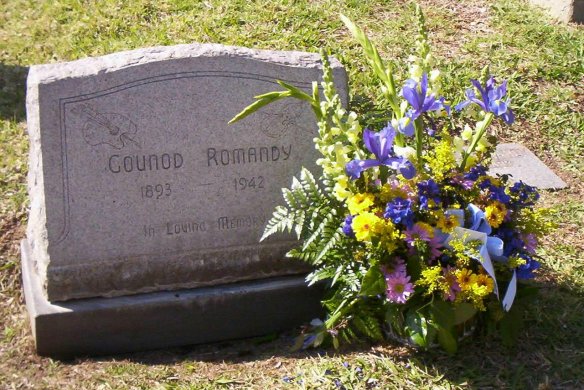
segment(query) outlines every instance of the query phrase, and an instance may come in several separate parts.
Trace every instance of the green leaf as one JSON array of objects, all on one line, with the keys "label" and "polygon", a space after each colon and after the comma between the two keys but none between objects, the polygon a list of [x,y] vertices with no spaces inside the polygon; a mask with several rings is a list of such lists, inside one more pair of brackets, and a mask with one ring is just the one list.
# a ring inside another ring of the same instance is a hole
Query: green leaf
[{"label": "green leaf", "polygon": [[378,52],[364,32],[345,16],[341,14],[340,17],[343,22],[355,38],[361,45],[363,48],[365,56],[372,67],[376,76],[383,82],[387,88],[387,95],[388,101],[395,113],[399,111],[399,106],[397,99],[394,77],[390,66],[385,64],[381,58]]},{"label": "green leaf", "polygon": [[246,107],[238,114],[227,123],[230,124],[234,123],[248,116],[257,111],[261,108],[271,103],[284,98],[290,97],[291,93],[288,91],[282,91],[280,92],[273,92],[262,95],[260,99]]},{"label": "green leaf", "polygon": [[362,284],[360,292],[361,295],[370,296],[375,296],[384,292],[386,288],[385,279],[383,274],[377,265],[373,265],[366,273],[362,280]]},{"label": "green leaf", "polygon": [[338,337],[334,337],[332,338],[333,346],[335,349],[339,349],[339,341]]},{"label": "green leaf", "polygon": [[473,305],[469,303],[460,303],[454,307],[454,324],[456,325],[461,324],[467,321],[473,317],[477,313],[477,309]]},{"label": "green leaf", "polygon": [[277,80],[277,83],[281,86],[286,89],[290,92],[290,96],[292,96],[299,99],[308,101],[310,104],[312,101],[312,97],[303,91],[296,87],[280,80]]},{"label": "green leaf", "polygon": [[439,326],[445,329],[451,329],[455,324],[455,313],[451,304],[448,303],[439,299],[435,299],[430,306],[433,319]]},{"label": "green leaf", "polygon": [[506,314],[500,322],[500,329],[502,340],[504,345],[510,347],[515,345],[520,332],[523,328],[524,324],[523,315],[523,309],[513,306],[511,310]]},{"label": "green leaf", "polygon": [[291,351],[294,352],[298,351],[303,347],[305,338],[306,336],[305,334],[301,334],[294,339],[295,341],[292,347],[291,346]]},{"label": "green leaf", "polygon": [[437,336],[438,342],[447,353],[452,355],[456,353],[457,349],[457,341],[450,330],[448,330],[442,327],[439,327]]},{"label": "green leaf", "polygon": [[325,341],[325,337],[326,335],[325,331],[321,331],[316,334],[316,337],[312,344],[313,344],[314,347],[318,347],[320,345]]},{"label": "green leaf", "polygon": [[410,311],[406,316],[406,330],[413,342],[422,347],[427,348],[429,344],[434,338],[436,333],[436,329],[430,325],[425,317],[422,313],[415,311]]},{"label": "green leaf", "polygon": [[410,275],[413,280],[417,280],[420,276],[421,272],[421,266],[419,262],[420,261],[408,261],[406,266],[407,268],[407,274]]}]

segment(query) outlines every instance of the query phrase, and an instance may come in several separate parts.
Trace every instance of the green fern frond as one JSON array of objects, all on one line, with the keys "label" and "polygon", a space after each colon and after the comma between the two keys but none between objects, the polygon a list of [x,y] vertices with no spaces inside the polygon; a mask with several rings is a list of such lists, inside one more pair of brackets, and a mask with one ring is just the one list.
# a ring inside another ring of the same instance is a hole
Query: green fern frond
[{"label": "green fern frond", "polygon": [[300,176],[300,182],[306,194],[308,194],[311,200],[317,202],[323,198],[323,194],[319,187],[317,182],[311,172],[304,168],[302,168]]},{"label": "green fern frond", "polygon": [[274,212],[272,218],[268,222],[264,230],[262,237],[260,238],[260,242],[273,234],[283,232],[287,230],[290,231],[294,220],[293,219],[294,215],[290,213],[286,208],[281,206],[277,206]]},{"label": "green fern frond", "polygon": [[282,188],[282,194],[285,201],[289,209],[296,209],[300,208],[300,206],[292,190],[286,188]]},{"label": "green fern frond", "polygon": [[334,231],[324,229],[323,233],[323,237],[320,241],[321,249],[319,254],[315,260],[317,262],[321,260],[334,245],[336,245],[342,236],[342,229],[339,224]]},{"label": "green fern frond", "polygon": [[300,248],[294,248],[287,252],[286,257],[298,259],[310,264],[314,265],[319,252],[315,250],[310,250],[314,248],[310,248],[303,250]]},{"label": "green fern frond", "polygon": [[324,238],[323,234],[325,230],[330,229],[331,224],[337,225],[336,210],[332,209],[329,207],[325,207],[314,211],[319,211],[315,214],[313,211],[312,215],[314,219],[311,223],[310,228],[311,234],[304,241],[303,249],[305,249],[314,242],[319,242]]}]

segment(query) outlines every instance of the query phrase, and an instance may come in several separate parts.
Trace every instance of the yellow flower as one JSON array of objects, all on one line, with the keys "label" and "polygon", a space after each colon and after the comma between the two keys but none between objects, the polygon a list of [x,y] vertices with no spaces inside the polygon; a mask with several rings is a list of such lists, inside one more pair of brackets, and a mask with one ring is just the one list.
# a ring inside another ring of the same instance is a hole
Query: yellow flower
[{"label": "yellow flower", "polygon": [[427,294],[431,294],[435,291],[444,291],[444,285],[446,281],[442,274],[442,270],[441,266],[435,266],[424,269],[421,273],[421,276],[418,282],[419,285],[427,287]]},{"label": "yellow flower", "polygon": [[513,269],[525,264],[526,264],[526,260],[518,256],[510,256],[507,263],[508,268]]},{"label": "yellow flower", "polygon": [[476,276],[476,280],[472,287],[473,293],[482,297],[483,297],[493,292],[494,284],[493,279],[489,276],[484,274],[480,274]]},{"label": "yellow flower", "polygon": [[385,183],[381,188],[379,196],[380,200],[384,203],[388,203],[389,201],[398,197],[407,198],[407,193],[403,190],[401,188],[395,187],[388,183]]},{"label": "yellow flower", "polygon": [[344,175],[340,175],[336,178],[336,182],[333,190],[336,198],[341,201],[345,199],[346,199],[352,195],[350,191],[348,189],[348,177]]},{"label": "yellow flower", "polygon": [[441,181],[450,171],[456,167],[455,150],[452,146],[452,140],[449,136],[444,136],[443,140],[435,144],[432,152],[425,157],[426,163],[430,169],[433,177],[437,181]]},{"label": "yellow flower", "polygon": [[359,193],[354,195],[347,200],[347,205],[351,214],[354,215],[358,214],[364,211],[369,211],[370,206],[372,206],[374,202],[374,197],[372,194],[366,193],[363,194]]},{"label": "yellow flower", "polygon": [[473,274],[472,271],[465,268],[463,268],[456,271],[457,280],[462,291],[467,291],[472,290],[472,285],[476,283],[477,275]]},{"label": "yellow flower", "polygon": [[434,230],[431,225],[428,224],[423,222],[418,222],[413,226],[417,227],[425,232],[429,238],[433,238],[434,236]]},{"label": "yellow flower", "polygon": [[497,201],[494,201],[485,208],[485,213],[487,220],[492,227],[495,228],[499,227],[503,221],[507,213],[507,209],[506,209],[505,205]]},{"label": "yellow flower", "polygon": [[455,215],[447,215],[443,214],[439,216],[437,223],[437,227],[444,232],[449,233],[453,231],[455,227],[459,226],[459,222]]},{"label": "yellow flower", "polygon": [[352,223],[352,227],[356,238],[360,241],[370,241],[372,236],[376,233],[377,226],[381,219],[374,214],[369,212],[365,212],[358,215],[353,219]]},{"label": "yellow flower", "polygon": [[394,251],[397,247],[398,243],[402,238],[399,231],[391,221],[378,218],[378,222],[376,224],[373,229],[373,233],[380,238],[380,243],[390,252]]}]

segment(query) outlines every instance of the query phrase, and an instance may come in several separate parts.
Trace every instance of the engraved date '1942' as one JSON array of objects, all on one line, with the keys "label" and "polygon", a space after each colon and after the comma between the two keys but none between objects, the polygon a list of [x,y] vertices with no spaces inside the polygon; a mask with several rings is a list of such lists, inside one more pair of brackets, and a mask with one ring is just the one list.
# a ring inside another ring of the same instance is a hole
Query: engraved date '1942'
[{"label": "engraved date '1942'", "polygon": [[236,192],[248,190],[259,190],[264,189],[264,176],[255,176],[254,177],[248,178],[242,177],[233,179],[233,184]]}]

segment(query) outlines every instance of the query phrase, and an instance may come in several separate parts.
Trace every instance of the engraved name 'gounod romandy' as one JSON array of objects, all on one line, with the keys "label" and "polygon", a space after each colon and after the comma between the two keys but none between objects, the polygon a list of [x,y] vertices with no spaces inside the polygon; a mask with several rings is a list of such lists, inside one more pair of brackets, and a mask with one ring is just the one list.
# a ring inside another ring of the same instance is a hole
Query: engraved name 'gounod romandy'
[{"label": "engraved name 'gounod romandy'", "polygon": [[116,154],[110,156],[108,162],[108,169],[113,173],[119,173],[124,172],[128,173],[136,171],[150,171],[163,170],[178,169],[182,167],[184,161],[183,156],[179,153],[164,153],[160,154],[138,155],[131,155],[123,156]]},{"label": "engraved name 'gounod romandy'", "polygon": [[228,149],[207,148],[207,167],[223,165],[223,166],[241,164],[260,163],[264,162],[285,161],[289,159],[291,154],[292,145],[273,146],[255,147]]}]

